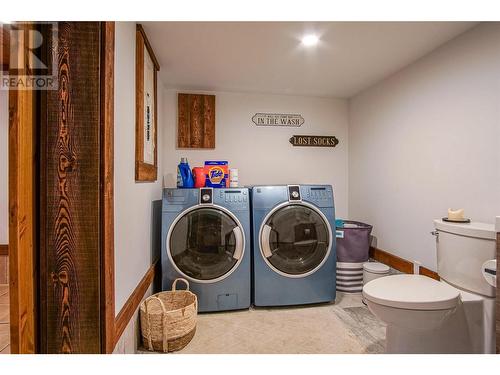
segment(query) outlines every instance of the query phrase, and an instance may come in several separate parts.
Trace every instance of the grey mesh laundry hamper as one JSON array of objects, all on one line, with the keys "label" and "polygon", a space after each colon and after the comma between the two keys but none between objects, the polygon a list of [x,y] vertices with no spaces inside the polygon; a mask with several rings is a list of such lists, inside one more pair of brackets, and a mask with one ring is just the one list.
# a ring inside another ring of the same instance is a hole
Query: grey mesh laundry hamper
[{"label": "grey mesh laundry hamper", "polygon": [[[140,316],[141,330],[144,346],[151,351],[157,351],[170,352],[179,350],[186,346],[191,340],[196,332],[197,312],[197,298],[195,294],[189,291],[189,284],[187,280],[179,278],[173,282],[171,291],[166,291],[155,294],[149,297],[142,302],[140,306]],[[187,285],[187,290],[176,290],[176,285],[178,281],[182,281]]]},{"label": "grey mesh laundry hamper", "polygon": [[338,291],[353,293],[358,293],[362,291],[363,283],[363,263],[367,261],[369,257],[370,237],[372,229],[371,225],[356,221],[352,221],[346,220],[343,227],[337,227],[337,261],[336,284]]}]

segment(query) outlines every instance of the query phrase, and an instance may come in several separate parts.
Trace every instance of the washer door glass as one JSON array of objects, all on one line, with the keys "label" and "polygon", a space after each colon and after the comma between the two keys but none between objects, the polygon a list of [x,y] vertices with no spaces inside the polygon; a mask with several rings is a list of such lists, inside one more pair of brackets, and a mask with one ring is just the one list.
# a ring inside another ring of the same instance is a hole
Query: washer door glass
[{"label": "washer door glass", "polygon": [[330,238],[328,225],[316,210],[303,205],[289,205],[277,210],[264,224],[261,233],[261,248],[262,254],[275,269],[284,273],[292,275],[300,275],[312,271],[322,264],[329,251]]},{"label": "washer door glass", "polygon": [[229,215],[222,211],[214,208],[200,208],[189,212],[183,216],[175,223],[170,236],[169,249],[172,260],[180,271],[191,278],[199,280],[211,280],[220,278],[229,272],[236,264],[241,257],[243,248],[242,239],[242,232],[239,226]]}]

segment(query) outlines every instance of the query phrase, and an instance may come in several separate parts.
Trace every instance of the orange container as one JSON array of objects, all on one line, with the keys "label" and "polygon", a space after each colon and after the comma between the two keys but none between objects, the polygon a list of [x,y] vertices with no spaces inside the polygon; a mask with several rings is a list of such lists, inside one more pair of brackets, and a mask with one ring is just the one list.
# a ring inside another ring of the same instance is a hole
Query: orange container
[{"label": "orange container", "polygon": [[204,167],[194,167],[192,171],[193,172],[194,182],[194,187],[197,188],[205,187],[205,172]]}]

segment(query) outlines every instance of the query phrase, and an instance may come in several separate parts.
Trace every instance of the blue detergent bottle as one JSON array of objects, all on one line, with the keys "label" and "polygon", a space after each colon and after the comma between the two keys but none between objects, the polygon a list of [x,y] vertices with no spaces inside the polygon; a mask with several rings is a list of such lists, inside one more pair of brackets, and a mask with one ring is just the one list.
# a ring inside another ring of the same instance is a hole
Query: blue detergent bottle
[{"label": "blue detergent bottle", "polygon": [[193,188],[194,186],[194,181],[193,177],[187,158],[183,157],[182,157],[177,169],[177,187],[180,188]]}]

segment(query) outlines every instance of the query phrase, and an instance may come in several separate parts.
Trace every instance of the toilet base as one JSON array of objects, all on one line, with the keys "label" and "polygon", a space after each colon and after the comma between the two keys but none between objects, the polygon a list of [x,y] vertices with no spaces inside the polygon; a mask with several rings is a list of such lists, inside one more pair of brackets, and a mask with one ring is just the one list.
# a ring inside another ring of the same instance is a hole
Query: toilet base
[{"label": "toilet base", "polygon": [[467,334],[463,334],[463,330],[455,334],[451,341],[449,336],[443,336],[435,331],[419,330],[407,330],[392,326],[386,326],[386,353],[391,354],[461,354],[476,353],[470,344],[470,340]]},{"label": "toilet base", "polygon": [[[398,325],[387,322],[386,333],[386,353],[405,354],[494,354],[495,352],[494,322],[493,316],[494,312],[494,299],[478,299],[480,300],[469,301],[465,304],[461,303],[443,320],[441,325],[428,329]],[[422,324],[429,323],[422,320]]]},{"label": "toilet base", "polygon": [[396,354],[454,354],[481,353],[481,349],[474,345],[471,339],[464,309],[460,305],[448,314],[440,326],[429,329],[414,327],[410,328],[397,326],[393,324],[388,324],[386,328],[386,352]]}]

